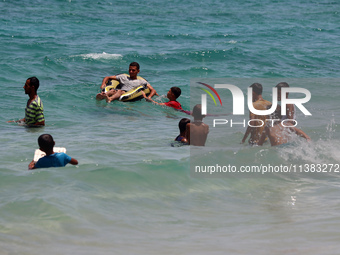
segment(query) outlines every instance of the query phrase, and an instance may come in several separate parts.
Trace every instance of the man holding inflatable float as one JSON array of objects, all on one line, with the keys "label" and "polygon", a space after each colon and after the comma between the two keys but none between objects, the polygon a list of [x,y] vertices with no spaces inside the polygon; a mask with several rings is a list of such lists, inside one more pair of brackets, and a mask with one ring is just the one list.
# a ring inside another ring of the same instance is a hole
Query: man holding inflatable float
[{"label": "man holding inflatable float", "polygon": [[120,88],[118,89],[112,89],[108,91],[104,91],[96,95],[96,100],[102,100],[104,99],[108,102],[112,102],[112,101],[120,99],[121,96],[128,91],[142,85],[146,90],[147,88],[151,91],[147,98],[151,98],[153,95],[157,94],[155,89],[144,79],[137,76],[140,71],[140,65],[136,62],[132,62],[129,66],[129,76],[125,74],[121,74],[113,76],[108,76],[103,79],[101,87],[102,91],[107,86],[109,81],[112,80],[118,81]]}]

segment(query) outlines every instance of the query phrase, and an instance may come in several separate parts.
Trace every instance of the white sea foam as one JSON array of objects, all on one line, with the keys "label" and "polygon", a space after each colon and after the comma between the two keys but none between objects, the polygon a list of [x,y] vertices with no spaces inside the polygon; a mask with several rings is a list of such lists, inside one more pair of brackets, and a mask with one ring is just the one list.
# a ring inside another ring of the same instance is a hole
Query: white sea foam
[{"label": "white sea foam", "polygon": [[114,59],[118,59],[124,57],[120,54],[111,54],[104,52],[102,53],[94,53],[84,54],[73,56],[74,57],[80,57],[84,59]]}]

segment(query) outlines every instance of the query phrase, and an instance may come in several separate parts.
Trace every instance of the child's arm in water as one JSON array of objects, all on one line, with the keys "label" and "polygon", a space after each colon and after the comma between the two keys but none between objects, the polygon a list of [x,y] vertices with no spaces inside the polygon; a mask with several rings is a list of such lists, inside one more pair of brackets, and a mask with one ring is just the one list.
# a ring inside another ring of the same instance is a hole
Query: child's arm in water
[{"label": "child's arm in water", "polygon": [[78,165],[78,161],[76,159],[72,158],[71,157],[71,161],[69,163],[73,165]]},{"label": "child's arm in water", "polygon": [[32,160],[29,165],[28,168],[30,170],[36,169],[35,168],[35,164],[34,160]]},{"label": "child's arm in water", "polygon": [[164,103],[160,103],[153,100],[149,97],[147,97],[144,91],[141,91],[143,96],[147,101],[152,102],[158,105],[167,105]]},{"label": "child's arm in water", "polygon": [[302,130],[295,127],[290,127],[290,131],[291,130],[299,136],[303,137],[304,138],[308,141],[311,141],[311,138],[304,132]]}]

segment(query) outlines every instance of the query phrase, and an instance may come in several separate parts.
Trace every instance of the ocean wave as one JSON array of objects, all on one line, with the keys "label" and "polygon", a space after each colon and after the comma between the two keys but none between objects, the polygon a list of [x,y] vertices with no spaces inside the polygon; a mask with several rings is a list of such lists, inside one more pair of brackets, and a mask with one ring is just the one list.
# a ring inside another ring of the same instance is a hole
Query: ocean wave
[{"label": "ocean wave", "polygon": [[119,59],[123,57],[123,55],[119,54],[111,54],[104,52],[102,53],[95,53],[83,54],[71,56],[72,57],[80,57],[84,59],[96,59],[94,60],[101,59]]}]

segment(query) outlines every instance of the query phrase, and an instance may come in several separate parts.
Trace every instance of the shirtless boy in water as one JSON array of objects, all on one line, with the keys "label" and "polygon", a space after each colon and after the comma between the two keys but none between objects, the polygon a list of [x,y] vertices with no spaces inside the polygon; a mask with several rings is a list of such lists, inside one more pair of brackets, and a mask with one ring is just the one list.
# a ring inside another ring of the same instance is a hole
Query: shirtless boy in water
[{"label": "shirtless boy in water", "polygon": [[[295,127],[288,123],[284,123],[285,126],[282,125],[281,120],[281,108],[282,107],[278,106],[274,113],[271,115],[272,123],[268,121],[268,125],[266,126],[258,143],[258,145],[263,145],[264,141],[265,141],[266,137],[268,137],[272,146],[280,145],[286,143],[288,143],[291,137],[291,134],[294,133],[304,138],[308,141],[310,141],[311,140],[309,136],[301,130]],[[267,107],[271,109],[271,106]]]},{"label": "shirtless boy in water", "polygon": [[[295,109],[294,104],[287,104],[286,107],[286,114],[281,117],[281,120],[288,119],[290,119],[295,120],[296,118]],[[289,87],[288,83],[284,82],[281,82],[276,85],[277,91],[277,98],[278,102],[281,102],[281,89],[283,88],[287,88]],[[286,97],[288,100],[288,97],[289,93],[286,93]],[[293,121],[290,121],[290,123],[294,124]]]},{"label": "shirtless boy in water", "polygon": [[[250,145],[257,145],[259,141],[264,128],[263,124],[262,126],[260,119],[264,123],[267,116],[265,115],[257,115],[251,112],[249,114],[250,125],[248,126],[241,143],[244,143],[248,136],[250,135],[250,137],[248,141]],[[253,83],[250,87],[253,89],[252,93],[253,107],[258,110],[266,110],[268,105],[271,105],[271,102],[268,101],[263,99],[262,94],[263,88],[261,84],[257,83]]]},{"label": "shirtless boy in water", "polygon": [[201,104],[197,104],[193,109],[192,116],[194,117],[194,121],[190,123],[187,124],[186,129],[186,133],[188,142],[190,145],[201,146],[205,146],[205,144],[209,131],[209,126],[206,124],[202,122],[202,121],[205,116],[201,114]]}]

